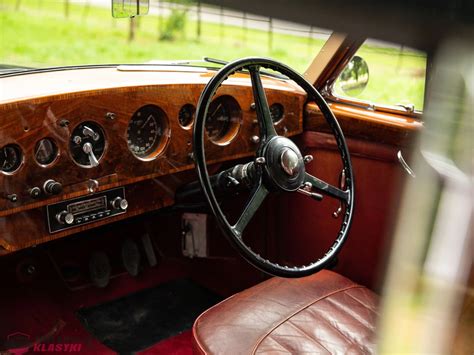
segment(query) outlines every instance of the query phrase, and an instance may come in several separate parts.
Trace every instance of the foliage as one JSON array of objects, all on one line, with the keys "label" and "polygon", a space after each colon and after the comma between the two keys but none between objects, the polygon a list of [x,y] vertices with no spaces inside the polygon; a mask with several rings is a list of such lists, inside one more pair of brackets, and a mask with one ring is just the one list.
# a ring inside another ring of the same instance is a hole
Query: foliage
[{"label": "foliage", "polygon": [[374,103],[395,105],[400,103],[404,104],[413,103],[416,109],[423,110],[426,61],[426,57],[420,53],[406,50],[401,52],[400,49],[394,49],[390,52],[386,50],[380,50],[380,48],[364,45],[357,53],[366,60],[369,68],[370,76],[367,87],[358,98]]},{"label": "foliage", "polygon": [[177,60],[200,59],[205,56],[227,60],[232,60],[247,56],[259,56],[272,57],[285,63],[300,71],[304,71],[325,41],[314,39],[309,47],[307,38],[275,33],[273,51],[269,54],[267,44],[267,32],[250,29],[243,31],[241,27],[224,26],[225,38],[221,38],[220,24],[203,22],[201,39],[196,41],[196,22],[187,18],[183,36],[173,41],[157,41],[159,24],[165,20],[153,15],[140,17],[139,25],[136,29],[136,40],[128,43],[129,19],[113,19],[110,14],[110,9],[74,3],[70,3],[70,15],[68,19],[64,18],[63,3],[55,1],[22,0],[20,10],[16,13],[15,6],[16,0],[4,0],[0,14],[1,31],[0,62],[35,67],[86,64],[122,63],[141,63],[159,60]]},{"label": "foliage", "polygon": [[166,20],[164,28],[160,36],[160,40],[173,41],[177,39],[178,34],[184,34],[187,16],[187,8],[172,8],[171,13]]}]

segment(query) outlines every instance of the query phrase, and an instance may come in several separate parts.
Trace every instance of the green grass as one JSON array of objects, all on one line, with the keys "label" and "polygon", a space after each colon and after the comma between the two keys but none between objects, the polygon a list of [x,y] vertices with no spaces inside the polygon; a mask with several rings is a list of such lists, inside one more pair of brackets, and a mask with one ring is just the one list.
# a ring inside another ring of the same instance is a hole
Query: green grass
[{"label": "green grass", "polygon": [[109,9],[91,7],[87,13],[84,5],[70,4],[69,18],[65,19],[63,3],[58,1],[22,0],[19,12],[14,11],[16,0],[4,0],[1,15],[1,36],[2,43],[0,54],[3,63],[15,63],[20,65],[39,66],[111,63],[138,63],[152,60],[197,59],[207,56],[229,60],[251,55],[270,56],[287,63],[303,72],[309,64],[313,56],[322,47],[324,40],[314,40],[308,46],[308,39],[285,35],[274,34],[272,52],[268,51],[268,34],[263,31],[248,30],[244,38],[244,31],[240,28],[232,26],[224,26],[222,38],[219,24],[203,23],[201,40],[196,40],[196,22],[188,20],[183,34],[174,41],[159,41],[159,18],[151,15],[140,17],[136,38],[133,42],[128,42],[129,19],[112,19]]},{"label": "green grass", "polygon": [[375,103],[392,104],[402,104],[413,103],[417,109],[423,109],[425,79],[426,57],[420,53],[409,51],[389,50],[382,50],[381,48],[364,45],[357,54],[365,59],[368,65],[370,77],[367,87],[358,98]]},{"label": "green grass", "polygon": [[[129,19],[112,19],[110,9],[93,7],[88,7],[83,4],[70,4],[69,17],[65,16],[63,1],[37,0],[22,0],[19,9],[15,9],[18,0],[3,0],[0,4],[0,62],[5,63],[37,67],[84,64],[123,63],[141,63],[154,60],[197,59],[206,56],[229,60],[247,56],[259,56],[272,57],[289,65],[302,73],[325,42],[321,40],[309,40],[303,37],[274,33],[272,51],[268,47],[268,35],[266,31],[247,30],[234,26],[225,26],[221,28],[219,24],[202,23],[202,34],[200,40],[196,40],[196,23],[188,19],[183,33],[173,41],[159,41],[159,17],[149,15],[140,18],[135,40],[128,42]],[[414,101],[413,97],[417,97],[415,104],[421,108],[423,93],[423,78],[418,75],[425,65],[424,58],[408,53],[399,57],[397,50],[388,49],[381,52],[379,48],[361,48],[362,55],[368,62],[371,74],[368,87],[360,97],[374,102],[391,103]]]}]

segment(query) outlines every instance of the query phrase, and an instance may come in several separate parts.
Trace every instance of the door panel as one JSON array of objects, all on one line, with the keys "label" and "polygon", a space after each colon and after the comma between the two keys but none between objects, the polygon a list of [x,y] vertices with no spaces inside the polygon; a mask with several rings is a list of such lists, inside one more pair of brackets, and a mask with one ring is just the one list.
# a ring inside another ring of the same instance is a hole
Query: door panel
[{"label": "door panel", "polygon": [[[347,241],[341,253],[335,270],[357,282],[376,289],[385,264],[386,247],[390,242],[393,221],[399,205],[399,198],[404,181],[407,176],[397,159],[397,152],[401,149],[407,155],[416,134],[422,126],[420,120],[389,114],[381,114],[341,105],[331,105],[346,137],[353,164],[355,184],[355,210],[352,227]],[[336,219],[332,215],[339,205],[337,201],[327,197],[321,202],[316,202],[309,198],[298,194],[289,194],[282,197],[284,200],[279,209],[279,216],[281,236],[278,250],[282,259],[295,263],[306,263],[324,255],[334,240],[340,227],[341,217]],[[335,141],[331,134],[326,133],[328,129],[323,117],[316,107],[308,105],[304,132],[298,143],[304,153],[313,155],[314,159],[307,167],[308,172],[332,184],[338,185],[342,165]]]},{"label": "door panel", "polygon": [[[338,120],[341,127],[346,137],[351,137],[360,140],[366,140],[370,142],[381,143],[407,148],[410,147],[416,134],[423,126],[420,115],[414,113],[412,117],[394,113],[376,112],[350,105],[337,103],[333,103],[329,105]],[[306,105],[305,114],[304,129],[308,131],[323,132],[330,132],[329,127],[318,107],[313,102]]]}]

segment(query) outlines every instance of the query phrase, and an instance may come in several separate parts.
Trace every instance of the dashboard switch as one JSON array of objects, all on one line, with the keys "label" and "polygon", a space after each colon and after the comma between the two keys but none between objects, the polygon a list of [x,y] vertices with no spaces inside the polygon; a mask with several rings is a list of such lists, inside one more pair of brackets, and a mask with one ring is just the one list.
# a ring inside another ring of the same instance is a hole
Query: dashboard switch
[{"label": "dashboard switch", "polygon": [[124,198],[118,197],[111,201],[111,206],[113,209],[120,210],[126,210],[128,207],[128,201]]},{"label": "dashboard switch", "polygon": [[83,151],[88,155],[89,159],[89,165],[92,167],[97,167],[99,164],[99,162],[94,153],[92,144],[90,142],[86,142],[83,146]]},{"label": "dashboard switch", "polygon": [[56,181],[50,179],[45,182],[43,186],[43,189],[46,194],[52,195],[56,195],[61,193],[62,191],[62,184]]},{"label": "dashboard switch", "polygon": [[16,203],[18,200],[18,196],[15,194],[8,194],[7,196],[6,194],[6,199],[10,201],[11,202]]},{"label": "dashboard switch", "polygon": [[40,188],[38,187],[34,187],[30,189],[29,192],[31,198],[36,199],[40,197],[42,192]]},{"label": "dashboard switch", "polygon": [[56,217],[57,221],[61,224],[71,225],[74,223],[74,219],[75,219],[73,214],[66,211],[61,211],[63,212],[58,213]]}]

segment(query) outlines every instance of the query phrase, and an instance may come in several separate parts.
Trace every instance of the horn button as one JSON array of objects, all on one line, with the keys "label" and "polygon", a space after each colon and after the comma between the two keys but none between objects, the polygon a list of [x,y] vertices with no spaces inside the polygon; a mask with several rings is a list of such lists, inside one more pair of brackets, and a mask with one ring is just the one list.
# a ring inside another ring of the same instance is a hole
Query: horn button
[{"label": "horn button", "polygon": [[295,191],[303,184],[305,172],[303,157],[298,147],[288,138],[278,136],[271,139],[266,146],[265,151],[266,164],[265,169],[271,182],[278,187],[286,191]]}]

